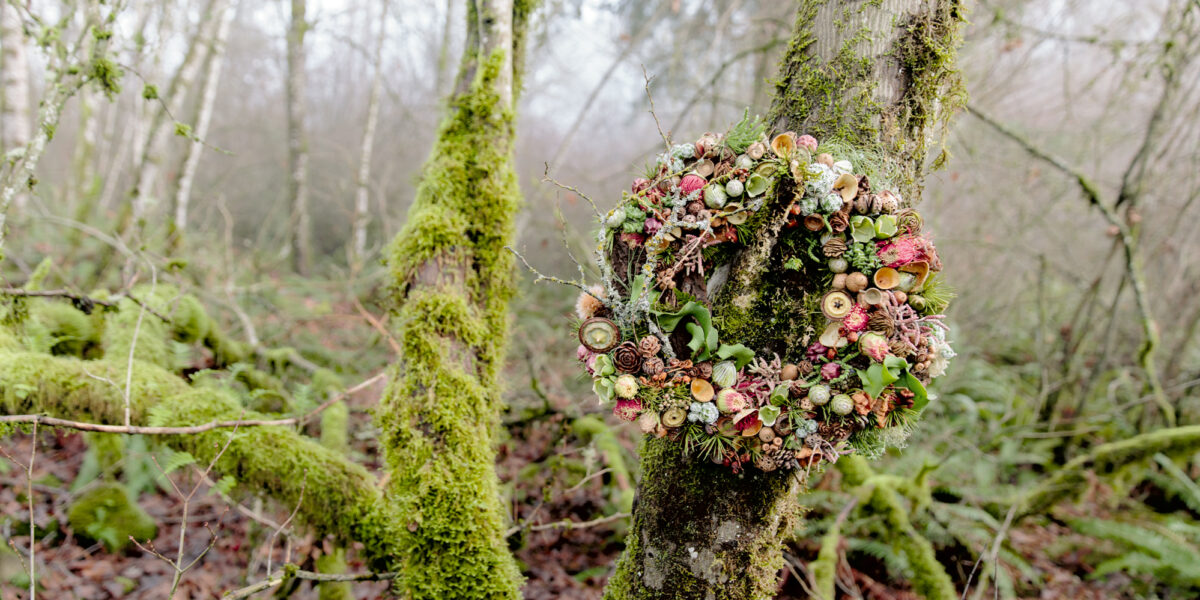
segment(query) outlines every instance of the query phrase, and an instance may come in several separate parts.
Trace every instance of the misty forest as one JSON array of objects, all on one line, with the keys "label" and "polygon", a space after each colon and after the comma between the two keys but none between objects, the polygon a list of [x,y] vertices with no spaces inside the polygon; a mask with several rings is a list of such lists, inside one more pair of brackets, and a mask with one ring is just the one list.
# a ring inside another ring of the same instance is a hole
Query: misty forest
[{"label": "misty forest", "polygon": [[0,599],[40,599],[781,600],[1188,600],[1200,590],[1200,0],[64,0],[0,0]]}]

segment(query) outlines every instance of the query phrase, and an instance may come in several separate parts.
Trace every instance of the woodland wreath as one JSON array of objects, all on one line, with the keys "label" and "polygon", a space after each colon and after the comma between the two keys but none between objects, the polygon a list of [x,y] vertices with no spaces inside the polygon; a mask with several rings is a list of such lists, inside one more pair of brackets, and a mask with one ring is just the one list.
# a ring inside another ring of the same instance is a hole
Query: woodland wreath
[{"label": "woodland wreath", "polygon": [[[694,143],[672,144],[601,220],[596,257],[603,283],[586,288],[577,301],[579,359],[592,379],[595,393],[619,418],[636,423],[645,434],[682,441],[685,453],[740,471],[750,464],[763,471],[808,468],[852,451],[875,457],[889,446],[902,446],[930,399],[925,386],[944,371],[953,355],[942,314],[953,296],[940,277],[941,261],[918,213],[877,174],[867,154],[787,131],[768,139],[766,124],[748,115],[724,134],[707,133]],[[806,277],[818,277],[824,293],[815,296],[810,310],[823,314],[825,326],[803,342],[803,356],[762,356],[738,341],[721,337],[704,289],[715,270],[731,260],[737,250],[753,215],[770,200],[788,199],[787,234],[803,249],[783,267],[803,271]]]}]

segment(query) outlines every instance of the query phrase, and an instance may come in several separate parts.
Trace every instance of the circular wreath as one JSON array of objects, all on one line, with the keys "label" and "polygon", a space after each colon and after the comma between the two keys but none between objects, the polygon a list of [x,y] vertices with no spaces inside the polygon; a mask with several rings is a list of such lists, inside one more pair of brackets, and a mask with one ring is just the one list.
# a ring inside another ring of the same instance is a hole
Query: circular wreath
[{"label": "circular wreath", "polygon": [[[929,398],[924,385],[943,373],[953,353],[941,317],[952,295],[940,278],[941,262],[919,216],[898,193],[873,184],[866,173],[873,169],[865,154],[819,144],[815,137],[787,132],[768,139],[763,122],[745,118],[723,135],[707,133],[694,143],[673,145],[602,220],[597,260],[604,281],[581,294],[576,307],[580,320],[578,357],[593,380],[593,390],[622,419],[636,422],[644,433],[683,441],[685,452],[740,471],[750,464],[763,471],[806,468],[853,451],[875,456],[890,446],[902,446]],[[751,218],[768,203],[789,207],[783,236],[796,252],[783,266],[821,284],[817,320],[796,356],[760,355],[738,341],[722,338],[707,302],[708,275],[731,259],[741,240],[755,235]]]}]

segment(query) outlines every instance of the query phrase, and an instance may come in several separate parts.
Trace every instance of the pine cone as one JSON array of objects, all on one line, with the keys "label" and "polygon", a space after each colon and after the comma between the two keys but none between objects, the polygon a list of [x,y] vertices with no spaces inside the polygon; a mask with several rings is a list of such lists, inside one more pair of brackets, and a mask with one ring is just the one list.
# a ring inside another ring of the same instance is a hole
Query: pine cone
[{"label": "pine cone", "polygon": [[733,166],[731,160],[729,161],[723,161],[716,164],[713,175],[713,179],[719,178],[732,171]]},{"label": "pine cone", "polygon": [[882,310],[874,312],[868,319],[868,330],[881,333],[888,337],[892,336],[895,331],[895,322],[892,316],[885,311]]},{"label": "pine cone", "polygon": [[693,215],[698,215],[704,208],[703,203],[697,200],[692,202],[688,203],[686,209],[688,214]]},{"label": "pine cone", "polygon": [[706,380],[711,379],[713,372],[713,364],[709,361],[704,361],[694,366],[692,370],[692,376]]},{"label": "pine cone", "polygon": [[661,341],[656,337],[652,335],[648,335],[640,340],[638,346],[639,353],[645,358],[649,358],[658,354],[662,346]]},{"label": "pine cone", "polygon": [[661,358],[654,356],[645,359],[642,364],[642,372],[649,377],[653,377],[664,372],[665,366]]},{"label": "pine cone", "polygon": [[889,339],[889,348],[892,353],[893,354],[900,357],[905,357],[912,353],[911,351],[905,343],[897,339]]},{"label": "pine cone", "polygon": [[821,423],[818,427],[817,434],[831,443],[835,444],[848,438],[851,432],[850,427],[843,423],[827,421]]},{"label": "pine cone", "polygon": [[799,370],[802,376],[806,376],[812,373],[815,368],[812,362],[807,360],[803,360],[798,363]]},{"label": "pine cone", "polygon": [[823,246],[822,250],[824,255],[829,258],[839,258],[847,251],[848,245],[844,239],[833,237],[828,240]]},{"label": "pine cone", "polygon": [[885,427],[887,415],[891,412],[895,396],[892,394],[888,393],[880,396],[875,402],[871,412],[876,416],[877,423],[880,428]]},{"label": "pine cone", "polygon": [[636,373],[641,369],[642,363],[642,359],[638,351],[637,346],[632,342],[628,341],[619,345],[613,352],[613,364],[618,371],[625,373]]}]

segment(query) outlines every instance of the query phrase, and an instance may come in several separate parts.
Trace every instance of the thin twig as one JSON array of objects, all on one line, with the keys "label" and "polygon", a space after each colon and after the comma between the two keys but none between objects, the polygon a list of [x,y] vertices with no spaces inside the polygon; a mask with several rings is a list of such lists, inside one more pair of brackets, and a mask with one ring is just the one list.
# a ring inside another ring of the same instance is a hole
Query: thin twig
[{"label": "thin twig", "polygon": [[[288,572],[288,576],[296,579],[320,582],[386,581],[395,579],[401,574],[397,572],[340,574],[318,573],[300,570]],[[286,577],[280,575],[228,593],[221,598],[225,600],[240,600],[248,598],[257,593],[281,584]]]},{"label": "thin twig", "polygon": [[671,144],[669,136],[663,129],[656,113],[652,94],[650,90],[650,86],[652,79],[649,75],[644,65],[642,67],[645,83],[645,90],[650,106],[649,111],[653,118],[659,133],[665,144],[667,156],[669,157],[671,152]]},{"label": "thin twig", "polygon": [[567,519],[545,524],[516,526],[511,528],[505,532],[505,538],[517,533],[523,529],[527,529],[532,532],[556,529],[565,529],[569,530],[582,529],[603,525],[629,517],[630,513],[621,512],[587,521],[580,522]]}]

